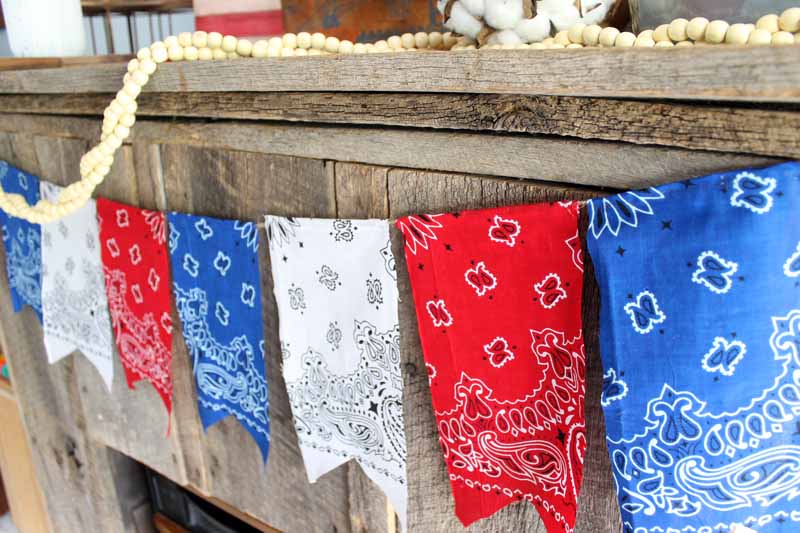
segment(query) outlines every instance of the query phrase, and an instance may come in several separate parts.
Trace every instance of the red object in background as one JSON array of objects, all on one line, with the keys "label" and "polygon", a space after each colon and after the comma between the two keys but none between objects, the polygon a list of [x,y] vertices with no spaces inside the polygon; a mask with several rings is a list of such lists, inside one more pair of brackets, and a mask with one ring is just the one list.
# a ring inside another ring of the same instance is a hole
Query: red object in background
[{"label": "red object in background", "polygon": [[280,0],[194,0],[195,23],[196,29],[209,32],[213,31],[243,37],[262,37],[279,35],[283,33],[283,14]]},{"label": "red object in background", "polygon": [[586,445],[584,418],[585,364],[581,317],[583,258],[578,229],[578,204],[567,202],[432,215],[416,215],[398,219],[397,226],[405,236],[405,254],[440,439],[451,480],[457,515],[466,526],[518,500],[534,503],[549,533],[571,531],[574,527]]},{"label": "red object in background", "polygon": [[133,388],[136,382],[147,378],[162,398],[169,416],[171,409],[172,384],[171,367],[172,324],[170,310],[170,281],[169,256],[166,245],[166,219],[163,213],[141,209],[98,197],[97,205],[103,269],[114,336],[129,388]]},{"label": "red object in background", "polygon": [[290,0],[283,6],[284,18],[284,27],[291,32],[320,32],[342,39],[364,42],[372,42],[396,34],[411,32],[441,30],[435,0]]}]

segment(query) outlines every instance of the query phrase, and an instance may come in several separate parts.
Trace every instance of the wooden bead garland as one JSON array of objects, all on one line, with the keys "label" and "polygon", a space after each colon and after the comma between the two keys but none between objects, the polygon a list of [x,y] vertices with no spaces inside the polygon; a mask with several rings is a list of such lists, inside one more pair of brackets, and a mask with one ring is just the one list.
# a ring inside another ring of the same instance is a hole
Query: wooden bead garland
[{"label": "wooden bead garland", "polygon": [[[86,153],[80,160],[80,180],[67,186],[61,193],[56,204],[43,198],[31,207],[21,195],[0,190],[0,208],[10,214],[35,223],[51,222],[75,211],[87,202],[96,186],[102,182],[113,164],[115,152],[121,147],[135,123],[136,99],[159,65],[167,61],[183,61],[233,59],[244,57],[263,58],[401,52],[417,50],[474,50],[478,48],[474,40],[448,32],[408,33],[372,43],[354,43],[317,33],[289,33],[266,40],[251,41],[213,32],[196,31],[168,37],[140,50],[128,64],[122,88],[103,113],[101,142]],[[636,47],[669,48],[690,46],[694,44],[787,45],[800,43],[800,7],[786,9],[781,15],[772,14],[763,16],[754,24],[730,24],[721,20],[710,21],[700,16],[689,20],[680,18],[651,30],[642,31],[639,35],[609,27],[579,23],[539,42],[521,44],[518,38],[505,40],[500,35],[497,41],[479,49],[570,49],[588,47]]]}]

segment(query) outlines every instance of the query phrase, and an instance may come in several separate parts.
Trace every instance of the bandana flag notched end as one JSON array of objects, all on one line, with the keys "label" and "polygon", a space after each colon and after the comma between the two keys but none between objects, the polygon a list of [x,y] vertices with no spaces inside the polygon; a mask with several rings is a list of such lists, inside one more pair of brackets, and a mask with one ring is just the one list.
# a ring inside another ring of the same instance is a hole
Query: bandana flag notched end
[{"label": "bandana flag notched end", "polygon": [[143,379],[149,380],[163,401],[169,417],[172,404],[171,348],[172,342],[172,325],[170,311],[169,255],[166,245],[166,216],[162,213],[143,209],[100,198],[97,202],[103,268],[112,326],[116,343],[129,387],[134,389],[134,384]]},{"label": "bandana flag notched end", "polygon": [[[54,363],[78,349],[82,352],[97,369],[110,392],[113,380],[113,342],[102,268],[96,201],[91,199],[83,207],[59,220],[42,225],[42,301],[44,342],[50,363]],[[63,188],[54,184],[41,182],[41,196],[54,202]]]},{"label": "bandana flag notched end", "polygon": [[312,481],[353,457],[372,480],[383,489],[396,509],[401,525],[405,527],[407,496],[406,469],[406,446],[403,418],[396,275],[389,237],[389,222],[384,220],[331,220],[266,216],[266,222],[280,323],[283,370],[298,437],[308,476]]},{"label": "bandana flag notched end", "polygon": [[205,429],[229,415],[234,415],[251,434],[260,448],[262,458],[266,461],[269,449],[268,391],[265,370],[260,274],[258,253],[259,241],[258,229],[254,222],[219,219],[172,212],[168,216],[169,227],[168,244],[171,259],[174,294],[185,342],[192,360],[197,389],[200,416]]},{"label": "bandana flag notched end", "polygon": [[578,203],[565,202],[432,215],[415,215],[398,219],[397,226],[405,237],[405,254],[440,438],[449,473],[458,517],[466,526],[518,500],[533,502],[550,533],[573,530],[586,441],[584,424],[585,367],[581,315],[583,265],[578,228]]},{"label": "bandana flag notched end", "polygon": [[601,353],[605,372],[601,400],[605,415],[608,445],[625,531],[727,531],[742,523],[762,533],[790,533],[800,529],[797,498],[800,493],[800,252],[800,163],[788,163],[766,168],[734,171],[594,200],[588,206],[590,222],[587,240],[601,293]]},{"label": "bandana flag notched end", "polygon": [[[41,291],[41,273],[42,269],[41,246],[41,226],[10,215],[0,209],[0,224],[2,224],[3,240],[5,247],[8,280],[14,312],[19,312],[26,304],[31,306],[42,322]],[[0,161],[0,182],[7,193],[17,193],[22,195],[29,205],[33,205],[40,199],[40,185],[38,177],[24,172],[10,165],[4,161]]]}]

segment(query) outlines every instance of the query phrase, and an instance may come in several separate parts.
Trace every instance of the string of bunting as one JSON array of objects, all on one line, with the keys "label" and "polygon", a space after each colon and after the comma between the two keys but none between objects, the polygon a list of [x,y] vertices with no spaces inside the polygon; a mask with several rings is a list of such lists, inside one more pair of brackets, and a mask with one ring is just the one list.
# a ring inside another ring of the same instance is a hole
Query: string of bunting
[{"label": "string of bunting", "polygon": [[[796,199],[800,196],[800,162],[746,169],[590,200],[403,216],[394,222],[405,241],[404,252],[440,441],[459,518],[466,526],[518,500],[534,504],[548,532],[574,531],[587,446],[585,427],[586,367],[582,321],[584,250],[579,229],[580,210],[589,214],[586,241],[601,294],[602,404],[612,468],[625,531],[728,531],[739,526],[781,533],[795,530],[800,519],[793,500],[800,490],[800,238]],[[29,304],[40,317],[49,361],[54,363],[78,348],[97,369],[105,385],[112,388],[115,344],[130,388],[145,379],[158,391],[170,418],[172,401],[170,297],[174,298],[194,374],[200,419],[205,429],[231,414],[250,432],[266,462],[270,445],[266,357],[279,356],[298,439],[310,482],[353,458],[385,492],[406,528],[407,481],[400,340],[396,262],[388,220],[318,219],[266,216],[264,220],[279,320],[280,354],[266,353],[263,326],[261,279],[259,226],[256,222],[144,210],[101,198],[52,223],[34,224],[0,212],[13,310]],[[18,190],[29,204],[58,195],[62,189],[2,162],[0,179],[5,190]]]}]

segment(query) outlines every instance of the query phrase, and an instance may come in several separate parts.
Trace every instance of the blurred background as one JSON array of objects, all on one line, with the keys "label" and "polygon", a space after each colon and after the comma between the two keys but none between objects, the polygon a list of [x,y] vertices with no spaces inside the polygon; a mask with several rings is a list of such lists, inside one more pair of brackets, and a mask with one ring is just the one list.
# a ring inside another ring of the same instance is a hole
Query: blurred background
[{"label": "blurred background", "polygon": [[[141,47],[172,34],[197,30],[214,31],[252,38],[280,35],[284,32],[319,31],[355,41],[371,41],[406,32],[430,31],[438,26],[435,0],[165,0],[164,0],[73,0],[79,3],[83,18],[85,55],[129,54]],[[27,10],[37,9],[47,13],[47,3],[68,3],[72,0],[2,0],[7,16],[22,6]],[[5,22],[0,14],[0,57],[13,55]]]}]

